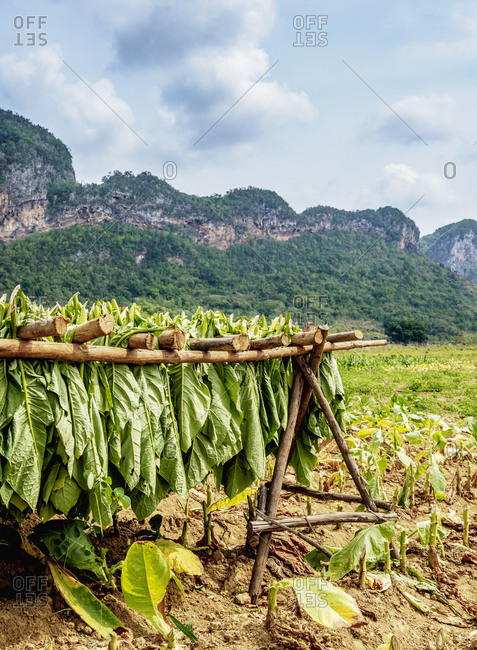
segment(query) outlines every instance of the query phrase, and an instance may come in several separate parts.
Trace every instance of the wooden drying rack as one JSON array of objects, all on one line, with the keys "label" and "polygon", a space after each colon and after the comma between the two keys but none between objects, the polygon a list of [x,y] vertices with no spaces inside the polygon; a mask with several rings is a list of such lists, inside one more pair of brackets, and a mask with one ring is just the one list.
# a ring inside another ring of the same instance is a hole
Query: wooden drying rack
[{"label": "wooden drying rack", "polygon": [[[216,338],[190,339],[189,350],[184,350],[186,339],[185,333],[179,328],[164,330],[158,337],[151,332],[135,333],[129,336],[127,348],[84,344],[90,341],[111,334],[116,326],[112,314],[104,315],[75,327],[71,343],[62,342],[60,338],[66,334],[69,319],[58,317],[29,323],[18,328],[17,339],[0,339],[0,358],[20,358],[62,360],[77,362],[97,361],[101,362],[135,364],[222,363],[256,361],[307,355],[318,346],[322,346],[322,352],[386,345],[387,340],[375,340],[365,341],[361,332],[356,330],[328,335],[325,342],[322,329],[296,333],[290,337],[285,334],[252,340],[245,334]],[[54,336],[55,341],[35,340]]]},{"label": "wooden drying rack", "polygon": [[[258,533],[260,540],[249,589],[252,602],[256,603],[259,598],[273,529],[282,528],[293,532],[329,555],[329,551],[293,529],[304,525],[310,526],[335,521],[353,521],[374,522],[397,519],[395,513],[384,515],[378,513],[378,506],[390,510],[391,504],[374,501],[354,461],[338,424],[317,380],[321,360],[324,352],[387,345],[387,340],[363,340],[363,334],[358,330],[329,334],[327,327],[317,327],[308,323],[306,330],[289,336],[285,334],[252,340],[245,334],[216,338],[189,339],[189,350],[185,350],[186,336],[180,328],[168,328],[157,336],[151,332],[134,333],[129,336],[127,348],[84,344],[89,341],[109,335],[114,331],[115,323],[112,314],[104,314],[100,317],[74,327],[71,344],[60,340],[67,332],[69,319],[59,316],[45,320],[28,323],[18,328],[17,339],[0,339],[0,358],[13,358],[59,360],[75,362],[101,362],[135,364],[222,363],[260,361],[276,358],[296,357],[296,362],[301,371],[295,374],[288,411],[288,422],[279,444],[272,480],[269,485],[262,484],[255,513],[262,520],[250,522],[249,529]],[[276,518],[280,494],[283,489],[306,493],[315,498],[329,498],[315,490],[298,486],[282,485],[294,444],[313,393],[325,417],[344,461],[360,495],[340,495],[345,500],[365,503],[368,513],[336,513],[326,516],[300,517],[290,519]],[[36,340],[52,336],[55,341]],[[309,354],[308,362],[303,358]]]}]

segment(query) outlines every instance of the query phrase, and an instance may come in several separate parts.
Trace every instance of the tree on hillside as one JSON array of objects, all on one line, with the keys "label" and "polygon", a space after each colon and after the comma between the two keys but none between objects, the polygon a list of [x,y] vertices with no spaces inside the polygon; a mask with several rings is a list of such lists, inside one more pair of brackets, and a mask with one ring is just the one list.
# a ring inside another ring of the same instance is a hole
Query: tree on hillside
[{"label": "tree on hillside", "polygon": [[399,319],[394,319],[384,323],[384,328],[385,334],[392,342],[399,343],[423,343],[428,340],[427,331],[425,325],[417,320]]}]

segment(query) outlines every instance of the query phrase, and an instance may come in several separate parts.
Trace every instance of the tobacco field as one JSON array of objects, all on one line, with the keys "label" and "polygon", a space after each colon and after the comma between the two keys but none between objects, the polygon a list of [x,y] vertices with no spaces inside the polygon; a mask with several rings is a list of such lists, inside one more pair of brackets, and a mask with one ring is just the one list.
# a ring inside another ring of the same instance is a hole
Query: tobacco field
[{"label": "tobacco field", "polygon": [[[477,647],[477,600],[474,587],[477,570],[475,503],[477,484],[476,349],[468,347],[390,348],[323,354],[319,382],[344,433],[351,452],[374,498],[391,502],[398,520],[367,526],[347,522],[302,530],[327,548],[330,558],[287,531],[274,531],[261,596],[253,606],[247,592],[258,539],[246,531],[261,480],[271,478],[278,442],[286,425],[294,368],[290,358],[255,363],[130,366],[119,364],[4,359],[0,365],[0,548],[0,647],[5,650],[193,647],[202,650],[210,648],[332,648],[385,650]],[[129,335],[180,326],[189,338],[245,333],[257,338],[299,331],[288,318],[245,320],[200,310],[191,318],[161,314],[143,319],[138,307],[121,308],[113,302],[88,309],[75,298],[45,313],[19,292],[12,311],[5,297],[0,303],[0,338],[16,338],[17,328],[30,320],[60,315],[71,319],[65,339],[73,340],[74,327],[107,311],[115,317],[114,333],[91,344],[125,346]],[[313,398],[291,456],[286,481],[340,494],[357,493],[318,405]],[[334,500],[322,501],[283,490],[279,516],[362,510],[361,505]]]}]

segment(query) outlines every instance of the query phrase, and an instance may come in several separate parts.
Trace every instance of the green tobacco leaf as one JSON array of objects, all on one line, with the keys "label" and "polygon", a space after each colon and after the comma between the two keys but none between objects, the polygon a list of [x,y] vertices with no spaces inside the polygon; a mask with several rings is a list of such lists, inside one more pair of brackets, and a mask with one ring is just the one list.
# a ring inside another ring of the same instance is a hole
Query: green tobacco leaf
[{"label": "green tobacco leaf", "polygon": [[54,419],[55,427],[62,442],[66,459],[68,470],[71,476],[75,454],[75,439],[73,433],[73,429],[67,385],[61,373],[58,361],[44,368],[44,374],[47,381],[48,396]]},{"label": "green tobacco leaf", "polygon": [[367,554],[367,560],[372,561],[377,559],[383,554],[384,548],[384,540],[391,541],[394,533],[395,522],[386,522],[381,524],[377,524],[363,529],[357,532],[351,542],[340,551],[331,557],[329,567],[329,574],[330,580],[337,580],[341,578],[357,566],[362,549],[366,544]]},{"label": "green tobacco leaf", "polygon": [[225,493],[229,498],[233,498],[251,485],[256,477],[250,467],[243,451],[242,451],[224,465],[222,480]]},{"label": "green tobacco leaf", "polygon": [[240,395],[240,408],[244,415],[241,425],[243,450],[248,463],[256,478],[263,478],[265,471],[265,449],[259,414],[260,412],[260,401],[256,376],[250,364],[247,364],[244,379],[241,386]]},{"label": "green tobacco leaf", "polygon": [[211,399],[209,390],[199,375],[201,365],[189,364],[177,364],[169,368],[169,374],[171,378],[174,403],[176,411],[181,447],[182,451],[186,452],[190,447],[194,438],[201,431],[209,412]]},{"label": "green tobacco leaf", "polygon": [[127,604],[133,609],[143,614],[154,627],[163,634],[168,634],[171,630],[156,607],[163,600],[167,586],[171,578],[171,571],[163,554],[155,544],[151,542],[140,543],[136,541],[129,549],[122,568],[121,581],[122,591]]},{"label": "green tobacco leaf", "polygon": [[85,623],[100,634],[104,638],[115,637],[114,628],[121,626],[123,625],[112,612],[99,600],[94,595],[87,587],[82,584],[67,571],[59,566],[55,560],[48,559],[48,565],[54,582],[56,587],[66,602]]},{"label": "green tobacco leaf", "polygon": [[406,470],[405,479],[401,490],[398,499],[398,505],[404,507],[409,507],[410,497],[410,491],[411,475],[413,471],[413,467],[409,466]]},{"label": "green tobacco leaf", "polygon": [[81,489],[74,479],[69,477],[68,470],[64,467],[62,467],[59,472],[51,491],[50,500],[54,507],[66,515],[77,502],[81,493]]},{"label": "green tobacco leaf", "polygon": [[53,520],[35,527],[35,537],[39,538],[47,549],[50,556],[61,564],[81,570],[90,570],[99,578],[103,578],[102,562],[95,553],[95,549],[90,539],[84,531],[84,524],[77,520]]},{"label": "green tobacco leaf", "polygon": [[435,458],[434,454],[432,454],[430,466],[429,481],[431,485],[434,489],[436,493],[436,497],[441,499],[445,498],[446,481],[445,476],[443,472]]},{"label": "green tobacco leaf", "polygon": [[156,545],[164,555],[171,570],[175,573],[185,573],[188,575],[201,575],[203,572],[203,567],[201,561],[193,552],[181,545],[171,540],[163,539],[155,540]]},{"label": "green tobacco leaf", "polygon": [[33,510],[36,506],[40,490],[43,459],[47,438],[46,428],[53,420],[53,416],[48,400],[45,379],[36,372],[35,367],[31,362],[19,360],[10,364],[9,372],[14,381],[10,381],[7,396],[7,409],[11,416],[11,436],[5,456],[9,462],[9,471],[6,477],[8,482],[13,489]]},{"label": "green tobacco leaf", "polygon": [[326,554],[321,551],[317,549],[314,549],[305,555],[305,559],[316,571],[320,571],[323,567],[323,561],[327,566],[330,559]]},{"label": "green tobacco leaf", "polygon": [[355,600],[343,590],[319,578],[312,577],[308,578],[297,578],[290,581],[295,591],[299,605],[317,622],[326,627],[337,629],[346,628],[363,621],[362,614]]},{"label": "green tobacco leaf", "polygon": [[92,434],[92,430],[88,410],[88,395],[83,381],[77,366],[63,362],[60,366],[61,373],[65,380],[68,392],[69,405],[75,443],[75,454],[76,458],[80,458]]},{"label": "green tobacco leaf", "polygon": [[253,487],[245,490],[232,498],[225,497],[220,499],[211,505],[207,510],[207,515],[214,511],[226,509],[239,504],[247,499],[247,497],[255,493],[258,489],[257,487]]}]

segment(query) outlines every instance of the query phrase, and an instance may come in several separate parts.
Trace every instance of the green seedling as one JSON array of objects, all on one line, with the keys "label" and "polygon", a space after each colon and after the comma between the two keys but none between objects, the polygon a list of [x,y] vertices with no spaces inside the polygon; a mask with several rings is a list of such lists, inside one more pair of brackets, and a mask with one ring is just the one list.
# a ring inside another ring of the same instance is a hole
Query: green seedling
[{"label": "green seedling", "polygon": [[464,507],[463,512],[463,542],[465,546],[468,546],[469,540],[469,506],[468,504]]},{"label": "green seedling", "polygon": [[407,573],[406,548],[407,546],[407,531],[403,528],[400,533],[400,569],[402,573],[406,575]]},{"label": "green seedling", "polygon": [[364,546],[360,556],[359,565],[359,586],[362,590],[366,589],[367,572],[366,567],[366,546]]}]

